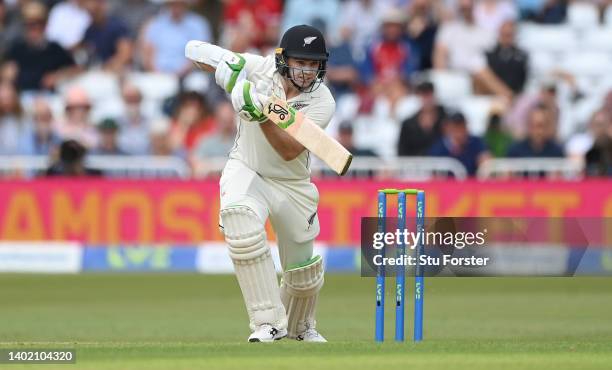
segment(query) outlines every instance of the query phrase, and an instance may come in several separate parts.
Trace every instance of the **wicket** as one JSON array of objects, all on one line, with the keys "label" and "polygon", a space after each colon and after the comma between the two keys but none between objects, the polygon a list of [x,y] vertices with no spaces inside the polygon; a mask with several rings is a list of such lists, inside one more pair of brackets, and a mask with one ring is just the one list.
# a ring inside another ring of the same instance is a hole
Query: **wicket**
[{"label": "wicket", "polygon": [[[377,220],[378,232],[385,233],[386,207],[387,195],[398,195],[398,229],[403,230],[406,226],[406,195],[416,195],[416,231],[420,234],[424,233],[425,191],[418,189],[380,189],[378,195]],[[414,329],[413,341],[421,341],[423,337],[424,274],[423,267],[417,262],[415,270]],[[395,290],[396,302],[395,341],[404,341],[405,291],[405,266],[397,266],[396,286]],[[379,342],[384,341],[384,316],[385,294],[385,273],[384,266],[378,266],[376,280],[376,309],[375,332],[375,340]],[[415,248],[415,256],[418,261],[420,255],[424,254],[424,244],[420,241]],[[397,247],[397,256],[405,255],[405,246],[402,241]]]}]

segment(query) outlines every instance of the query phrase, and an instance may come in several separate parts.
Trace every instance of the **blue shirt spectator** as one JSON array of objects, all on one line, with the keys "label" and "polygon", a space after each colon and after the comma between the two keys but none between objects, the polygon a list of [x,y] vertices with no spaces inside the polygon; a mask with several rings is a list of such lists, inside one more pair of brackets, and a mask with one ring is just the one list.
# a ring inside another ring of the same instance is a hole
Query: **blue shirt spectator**
[{"label": "blue shirt spectator", "polygon": [[61,139],[54,129],[55,123],[51,109],[47,101],[43,99],[36,99],[33,104],[33,127],[27,130],[21,139],[21,146],[22,154],[27,155],[42,155],[47,156],[53,153],[58,148],[61,143]]},{"label": "blue shirt spectator", "polygon": [[209,23],[203,18],[187,9],[187,4],[185,0],[176,0],[166,3],[166,8],[159,15],[152,19],[144,33],[145,49],[144,62],[146,70],[170,73],[185,76],[192,68],[192,63],[184,57],[184,46],[190,40],[195,39],[203,41],[211,41],[211,33]]},{"label": "blue shirt spectator", "polygon": [[124,109],[123,114],[116,119],[119,125],[119,129],[117,141],[120,149],[127,154],[132,155],[147,155],[150,149],[150,123],[151,119],[143,113],[142,104],[142,95],[139,89],[135,86],[126,83],[122,88],[122,94]]},{"label": "blue shirt spectator", "polygon": [[532,17],[543,7],[544,1],[542,0],[517,0],[516,3],[521,14],[521,18],[527,18]]},{"label": "blue shirt spectator", "polygon": [[545,24],[560,24],[565,22],[567,14],[568,4],[568,0],[547,0],[543,5],[538,14],[536,14],[535,19],[538,22]]},{"label": "blue shirt spectator", "polygon": [[24,114],[19,98],[18,94],[13,85],[8,83],[0,83],[0,155],[17,155],[24,154],[24,149],[22,145],[21,138],[30,130],[30,126]]},{"label": "blue shirt spectator", "polygon": [[469,135],[465,118],[461,113],[453,113],[446,119],[444,128],[445,132],[445,136],[431,147],[428,155],[442,157],[451,157],[456,159],[462,163],[466,169],[469,175],[475,175],[480,163],[489,157],[488,151],[484,142],[481,138],[475,136]]},{"label": "blue shirt spectator", "polygon": [[319,25],[324,27],[328,34],[333,34],[333,27],[337,24],[336,20],[339,10],[339,0],[288,0],[285,4],[283,18],[282,33],[293,26],[304,24],[313,25],[316,23],[320,23]]},{"label": "blue shirt spectator", "polygon": [[84,38],[84,44],[89,51],[90,63],[96,64],[100,64],[106,69],[118,73],[122,73],[129,65],[132,59],[132,44],[127,27],[121,18],[109,15],[109,5],[107,0],[86,1],[86,6],[87,10],[91,16],[92,21],[85,33]]},{"label": "blue shirt spectator", "polygon": [[514,144],[510,147],[508,153],[508,157],[516,158],[520,158],[525,157],[525,158],[534,157],[563,157],[564,155],[563,151],[560,145],[549,139],[540,146],[535,146],[529,139],[525,139]]},{"label": "blue shirt spectator", "polygon": [[508,156],[516,158],[525,157],[564,157],[563,150],[559,144],[554,141],[554,134],[551,128],[552,124],[550,120],[551,114],[548,108],[543,105],[538,105],[529,112],[528,121],[528,130],[526,139],[517,142],[510,147],[508,151]]},{"label": "blue shirt spectator", "polygon": [[352,53],[352,48],[349,42],[351,35],[343,35],[341,42],[336,45],[330,47],[329,52],[330,55],[327,64],[327,70],[326,77],[332,92],[336,99],[343,94],[352,92],[355,84],[359,82],[358,64],[355,60]]}]

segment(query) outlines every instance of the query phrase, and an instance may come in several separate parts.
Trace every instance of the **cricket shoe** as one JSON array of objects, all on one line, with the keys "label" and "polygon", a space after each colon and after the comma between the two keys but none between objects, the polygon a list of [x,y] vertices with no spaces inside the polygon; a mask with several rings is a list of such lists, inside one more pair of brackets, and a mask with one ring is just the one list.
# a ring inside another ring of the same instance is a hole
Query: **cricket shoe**
[{"label": "cricket shoe", "polygon": [[328,341],[319,333],[313,328],[309,328],[301,334],[296,336],[296,340],[300,341],[318,343],[324,343]]},{"label": "cricket shoe", "polygon": [[251,342],[273,342],[281,339],[287,336],[287,329],[277,329],[272,326],[268,324],[262,324],[249,336],[248,341]]}]

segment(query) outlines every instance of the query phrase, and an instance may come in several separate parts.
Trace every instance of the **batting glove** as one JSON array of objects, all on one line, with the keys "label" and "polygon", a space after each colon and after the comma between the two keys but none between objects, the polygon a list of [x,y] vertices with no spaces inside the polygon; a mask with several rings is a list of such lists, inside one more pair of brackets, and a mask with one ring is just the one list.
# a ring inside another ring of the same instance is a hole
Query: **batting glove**
[{"label": "batting glove", "polygon": [[239,54],[231,52],[227,52],[223,56],[221,61],[218,65],[215,72],[215,77],[216,83],[228,93],[231,93],[237,82],[246,78],[246,72],[244,68],[246,61],[244,57]]},{"label": "batting glove", "polygon": [[251,81],[244,79],[237,82],[234,87],[231,94],[231,99],[234,109],[238,114],[241,119],[251,122],[263,122],[268,118],[262,113],[263,109],[263,104],[258,95],[257,90]]}]

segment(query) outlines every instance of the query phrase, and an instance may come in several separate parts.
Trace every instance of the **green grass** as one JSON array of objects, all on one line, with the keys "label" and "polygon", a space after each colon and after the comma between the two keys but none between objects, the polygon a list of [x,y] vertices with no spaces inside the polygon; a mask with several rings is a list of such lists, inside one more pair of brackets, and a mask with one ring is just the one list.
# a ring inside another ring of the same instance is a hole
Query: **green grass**
[{"label": "green grass", "polygon": [[[425,309],[425,342],[393,343],[393,288],[388,284],[387,343],[373,343],[374,279],[340,275],[327,276],[319,307],[318,328],[331,342],[323,345],[309,344],[286,340],[271,344],[245,344],[248,335],[247,318],[234,276],[186,275],[176,274],[88,275],[72,276],[26,275],[0,275],[0,348],[77,348],[77,365],[45,365],[44,369],[66,368],[77,369],[195,369],[285,369],[289,368],[354,369],[404,366],[413,369],[605,369],[612,363],[612,278],[426,278]],[[411,332],[412,306],[407,311],[407,338]],[[32,368],[32,365],[13,365],[9,368]]]}]

